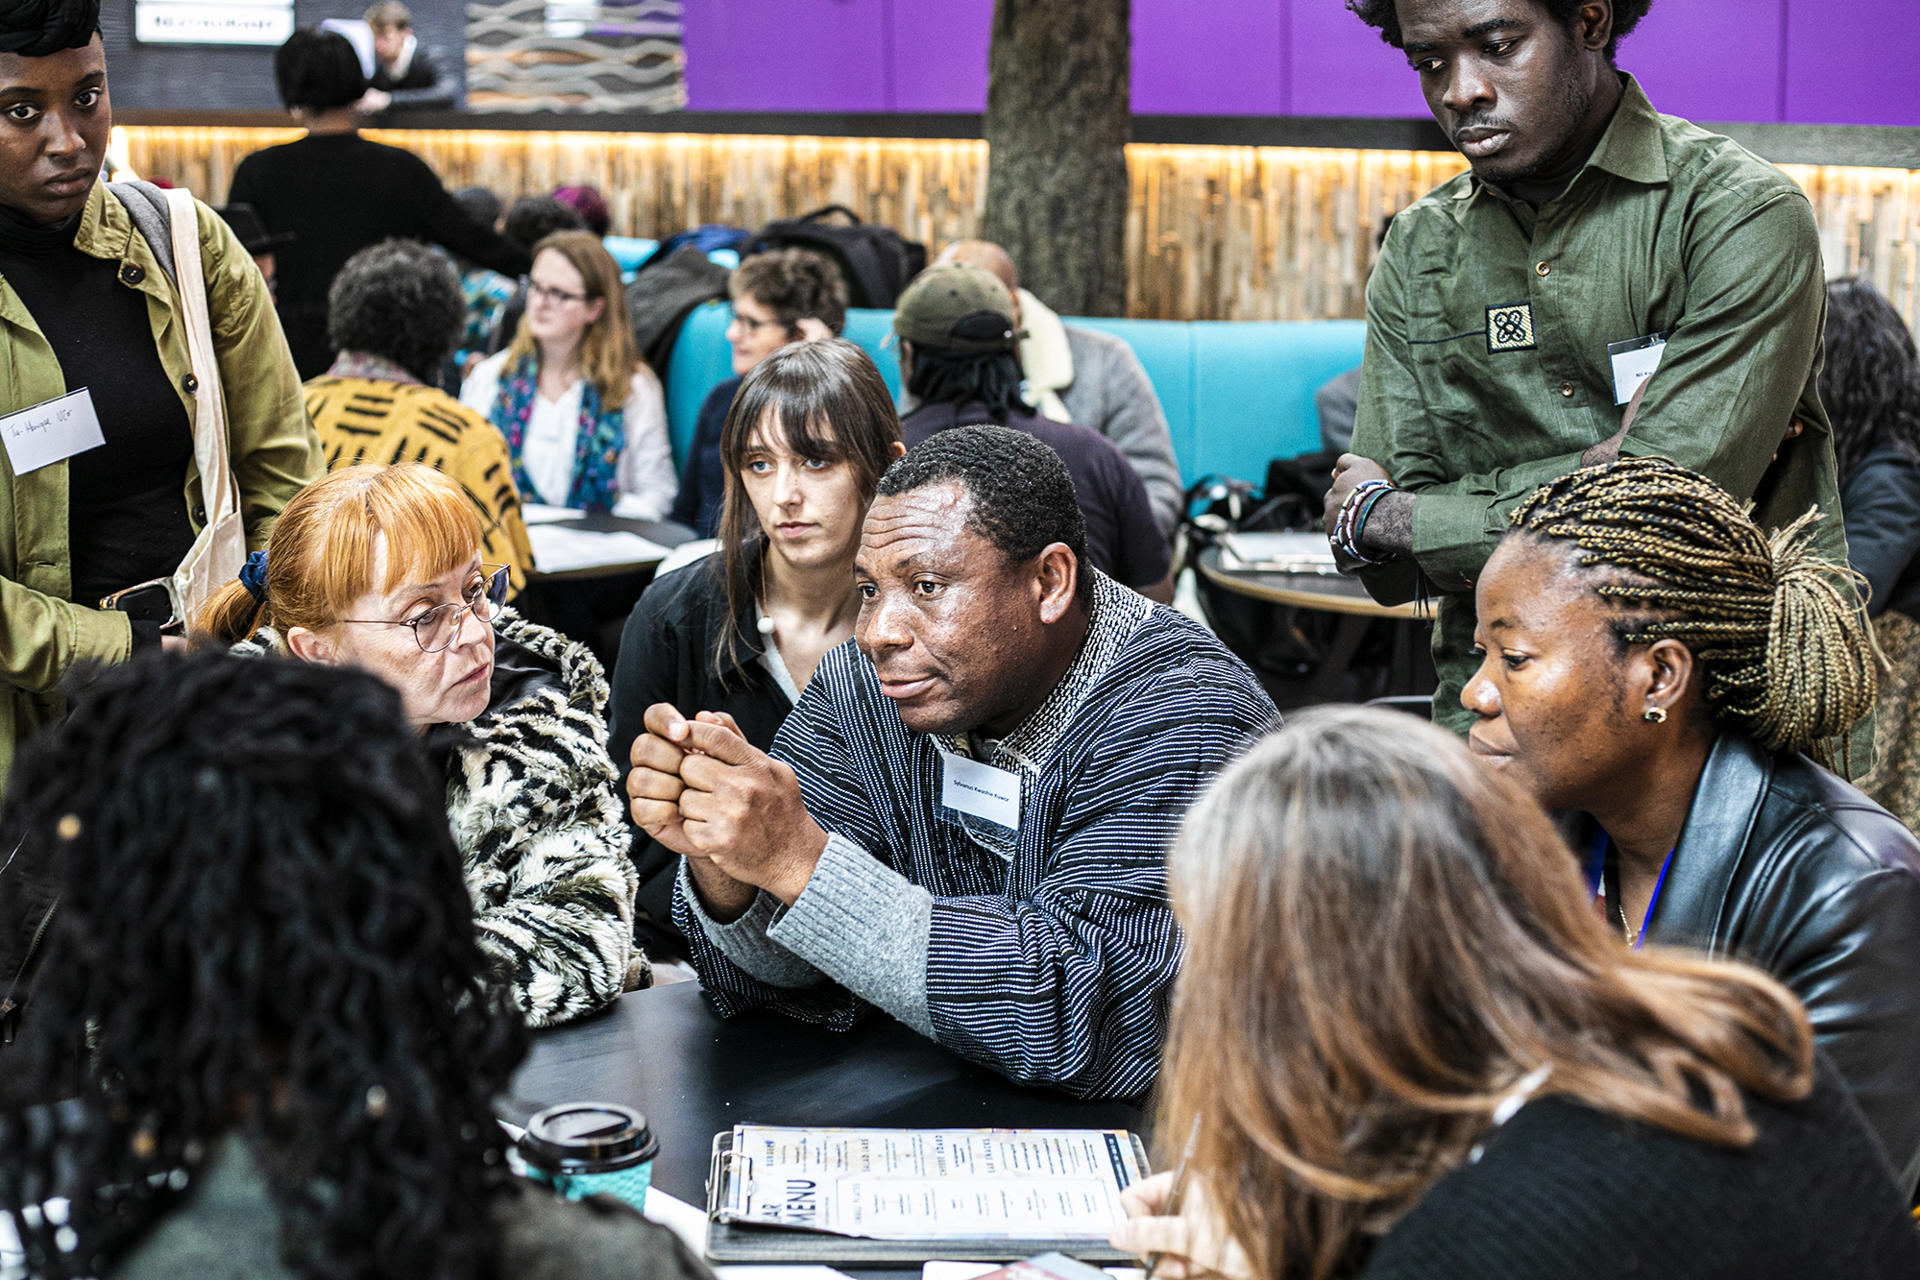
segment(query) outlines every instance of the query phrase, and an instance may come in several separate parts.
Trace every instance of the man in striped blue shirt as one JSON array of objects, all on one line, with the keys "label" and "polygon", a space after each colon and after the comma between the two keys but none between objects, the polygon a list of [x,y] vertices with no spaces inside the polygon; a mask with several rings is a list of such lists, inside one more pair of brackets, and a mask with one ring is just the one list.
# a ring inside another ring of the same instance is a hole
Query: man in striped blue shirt
[{"label": "man in striped blue shirt", "polygon": [[1047,446],[1022,432],[986,426],[949,429],[920,444],[886,473],[867,517],[856,567],[862,600],[854,641],[827,654],[766,756],[713,715],[689,721],[666,703],[649,708],[628,784],[635,823],[684,857],[674,909],[704,983],[725,1014],[765,1005],[843,1030],[875,1005],[954,1051],[1025,1083],[1052,1084],[1083,1097],[1136,1097],[1154,1081],[1181,946],[1167,897],[1163,854],[1186,810],[1222,767],[1279,718],[1254,676],[1203,629],[1084,565],[1084,527],[1066,468]]}]

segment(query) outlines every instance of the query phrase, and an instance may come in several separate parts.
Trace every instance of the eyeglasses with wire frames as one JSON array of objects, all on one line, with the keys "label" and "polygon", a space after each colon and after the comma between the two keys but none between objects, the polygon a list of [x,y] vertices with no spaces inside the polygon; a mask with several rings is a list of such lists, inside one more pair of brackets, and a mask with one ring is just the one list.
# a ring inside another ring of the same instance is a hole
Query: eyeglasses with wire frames
[{"label": "eyeglasses with wire frames", "polygon": [[467,613],[471,611],[480,624],[488,624],[505,603],[510,584],[509,567],[482,564],[482,573],[463,591],[463,601],[436,606],[411,619],[395,620],[338,619],[342,622],[360,625],[404,626],[411,628],[419,648],[429,654],[443,651],[457,641]]},{"label": "eyeglasses with wire frames", "polygon": [[529,279],[527,286],[529,299],[540,299],[558,305],[569,303],[585,303],[591,300],[590,295],[582,293],[574,293],[549,287]]}]

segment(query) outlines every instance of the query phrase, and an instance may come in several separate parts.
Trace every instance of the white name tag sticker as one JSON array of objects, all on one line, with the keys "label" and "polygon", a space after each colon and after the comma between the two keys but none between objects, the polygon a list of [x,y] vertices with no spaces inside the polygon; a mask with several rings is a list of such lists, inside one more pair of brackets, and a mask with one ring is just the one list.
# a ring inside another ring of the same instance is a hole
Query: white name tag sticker
[{"label": "white name tag sticker", "polygon": [[0,418],[0,437],[15,475],[23,475],[106,443],[88,390],[84,387]]},{"label": "white name tag sticker", "polygon": [[1617,406],[1626,404],[1643,382],[1652,376],[1659,366],[1669,334],[1658,333],[1622,342],[1608,344]]},{"label": "white name tag sticker", "polygon": [[1019,774],[981,763],[952,753],[942,752],[943,770],[942,805],[948,808],[1016,831],[1020,825],[1022,779]]}]

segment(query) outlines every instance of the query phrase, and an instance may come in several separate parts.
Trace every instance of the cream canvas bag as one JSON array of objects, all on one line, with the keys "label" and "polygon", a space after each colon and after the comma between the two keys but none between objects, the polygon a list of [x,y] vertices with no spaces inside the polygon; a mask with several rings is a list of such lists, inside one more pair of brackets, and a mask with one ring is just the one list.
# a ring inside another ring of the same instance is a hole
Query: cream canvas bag
[{"label": "cream canvas bag", "polygon": [[194,198],[187,190],[158,188],[144,182],[110,184],[109,190],[121,201],[172,281],[178,305],[177,318],[187,339],[194,395],[193,438],[205,519],[201,531],[172,578],[170,594],[180,623],[195,616],[214,591],[237,576],[247,556],[238,487],[231,471],[227,419],[203,271]]}]

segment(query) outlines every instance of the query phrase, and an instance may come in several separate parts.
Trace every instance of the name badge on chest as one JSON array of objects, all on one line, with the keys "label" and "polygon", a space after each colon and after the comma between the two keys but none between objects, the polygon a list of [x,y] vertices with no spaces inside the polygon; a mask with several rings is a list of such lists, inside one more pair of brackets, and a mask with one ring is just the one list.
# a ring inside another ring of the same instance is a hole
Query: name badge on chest
[{"label": "name badge on chest", "polygon": [[1001,769],[945,751],[941,753],[943,772],[941,804],[947,808],[1017,832],[1020,825],[1022,779],[1018,773]]},{"label": "name badge on chest", "polygon": [[12,471],[18,477],[106,443],[89,392],[85,387],[0,418],[0,441],[5,448]]},{"label": "name badge on chest", "polygon": [[1607,349],[1610,359],[1617,405],[1624,405],[1630,400],[1640,385],[1652,376],[1659,366],[1669,334],[1662,332],[1608,345]]}]

